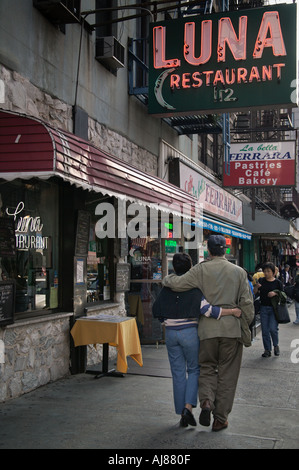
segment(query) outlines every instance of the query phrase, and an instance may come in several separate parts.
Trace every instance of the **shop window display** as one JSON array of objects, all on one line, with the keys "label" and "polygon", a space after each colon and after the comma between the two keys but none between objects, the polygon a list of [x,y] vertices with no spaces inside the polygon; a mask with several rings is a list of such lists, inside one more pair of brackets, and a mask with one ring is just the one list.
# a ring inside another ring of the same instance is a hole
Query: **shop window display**
[{"label": "shop window display", "polygon": [[[44,312],[58,308],[58,290],[59,286],[58,263],[58,191],[56,186],[49,182],[43,182],[36,180],[25,181],[17,180],[11,182],[3,182],[0,187],[0,210],[2,243],[0,243],[0,280],[14,280],[16,285],[16,297],[15,310],[17,314],[24,314],[28,312]],[[10,249],[8,249],[8,240],[7,236],[10,232]]]},{"label": "shop window display", "polygon": [[161,240],[148,237],[143,238],[139,238],[131,239],[130,240],[129,261],[131,265],[131,279],[136,280],[141,279],[158,280],[162,280],[162,267],[161,244]]},{"label": "shop window display", "polygon": [[109,256],[111,242],[108,238],[102,239],[98,239],[95,234],[95,225],[91,223],[89,242],[89,246],[87,262],[87,303],[91,303],[111,300],[111,285],[110,281],[111,275],[111,267],[110,269],[111,256]]},{"label": "shop window display", "polygon": [[128,260],[131,265],[131,278],[130,291],[127,295],[127,304],[128,314],[136,317],[139,332],[142,339],[157,341],[162,338],[162,330],[161,323],[152,317],[152,306],[162,286],[162,254],[161,239],[156,239],[149,237],[139,238],[129,239],[129,253]]},{"label": "shop window display", "polygon": [[97,223],[100,218],[97,214],[97,206],[103,201],[107,202],[112,206],[115,204],[113,198],[103,198],[100,196],[95,198],[94,194],[90,193],[86,202],[86,208],[90,215],[90,224],[88,250],[87,263],[87,306],[91,306],[91,304],[105,302],[113,300],[114,253],[114,238],[105,237],[100,239],[97,235]]}]

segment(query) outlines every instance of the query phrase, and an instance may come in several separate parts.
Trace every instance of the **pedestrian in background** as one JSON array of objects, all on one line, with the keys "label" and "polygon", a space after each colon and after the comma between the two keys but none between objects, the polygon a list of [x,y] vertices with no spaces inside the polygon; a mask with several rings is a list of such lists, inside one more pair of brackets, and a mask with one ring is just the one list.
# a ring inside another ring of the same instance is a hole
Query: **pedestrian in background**
[{"label": "pedestrian in background", "polygon": [[273,345],[275,357],[280,355],[279,346],[278,324],[272,304],[271,297],[278,295],[274,290],[283,291],[283,285],[281,281],[275,277],[275,265],[270,262],[263,264],[263,269],[264,277],[259,279],[257,284],[253,287],[256,294],[259,290],[260,298],[260,316],[262,332],[262,337],[264,349],[262,356],[266,358],[271,356],[272,346]]},{"label": "pedestrian in background", "polygon": [[281,272],[281,279],[284,288],[290,286],[292,281],[292,278],[290,272],[290,266],[287,264],[285,264],[285,265]]},{"label": "pedestrian in background", "polygon": [[296,320],[292,323],[299,326],[299,275],[296,275],[295,280],[293,295],[293,298],[295,302],[295,304]]},{"label": "pedestrian in background", "polygon": [[[180,426],[185,427],[189,425],[196,426],[196,421],[192,412],[192,408],[197,406],[198,384],[198,379],[200,372],[198,358],[199,354],[198,319],[201,315],[218,320],[222,317],[228,315],[233,315],[237,317],[241,316],[241,310],[237,308],[231,309],[225,309],[218,306],[211,306],[205,299],[200,289],[196,288],[181,293],[175,292],[166,287],[163,287],[153,305],[153,316],[160,319],[165,324],[165,339],[173,380],[173,389],[175,410],[177,414],[181,415]],[[187,272],[192,266],[192,261],[190,256],[185,253],[176,253],[173,257],[173,267],[176,274],[180,276]]]},{"label": "pedestrian in background", "polygon": [[214,418],[212,431],[219,431],[228,427],[227,419],[232,408],[242,360],[243,345],[251,346],[251,333],[249,327],[254,317],[253,299],[249,286],[246,273],[241,267],[231,263],[225,258],[226,240],[222,235],[211,235],[207,243],[210,259],[197,264],[182,276],[169,275],[163,280],[164,285],[176,291],[183,291],[195,288],[201,289],[205,297],[210,304],[233,309],[238,306],[242,312],[240,319],[230,316],[226,316],[217,321],[202,315],[198,326],[200,341],[199,361],[200,365],[199,390],[199,399],[202,410],[200,416],[200,424],[210,426],[210,416],[212,411]]},{"label": "pedestrian in background", "polygon": [[275,268],[275,272],[274,277],[278,279],[279,277],[280,279],[280,272],[278,267],[276,265]]},{"label": "pedestrian in background", "polygon": [[[290,272],[290,266],[287,264],[286,263],[283,270],[282,268],[281,275],[281,280],[283,284],[283,288],[287,290],[284,291],[287,292],[289,287],[292,285],[292,281],[293,279]],[[289,303],[289,305],[292,301],[288,294],[287,295],[287,303]]]},{"label": "pedestrian in background", "polygon": [[289,297],[294,300],[295,306],[296,320],[292,323],[299,326],[299,277],[298,273],[295,277],[295,281],[294,285],[285,288],[285,291],[288,296]]},{"label": "pedestrian in background", "polygon": [[249,273],[247,269],[243,268],[245,271],[246,272],[249,285],[251,291],[253,296],[254,296],[253,287],[253,278],[250,273]]},{"label": "pedestrian in background", "polygon": [[252,283],[254,287],[255,285],[258,281],[258,280],[260,277],[264,277],[264,274],[260,265],[260,264],[256,266],[255,272],[252,277]]}]

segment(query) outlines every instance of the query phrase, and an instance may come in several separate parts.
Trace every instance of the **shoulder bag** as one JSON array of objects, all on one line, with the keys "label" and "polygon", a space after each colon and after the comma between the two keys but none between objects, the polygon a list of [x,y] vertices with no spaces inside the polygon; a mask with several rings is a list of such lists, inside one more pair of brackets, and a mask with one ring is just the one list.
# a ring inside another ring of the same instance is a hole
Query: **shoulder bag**
[{"label": "shoulder bag", "polygon": [[277,322],[280,324],[285,324],[290,322],[290,318],[287,304],[285,303],[279,302],[276,307],[275,311],[276,317]]}]

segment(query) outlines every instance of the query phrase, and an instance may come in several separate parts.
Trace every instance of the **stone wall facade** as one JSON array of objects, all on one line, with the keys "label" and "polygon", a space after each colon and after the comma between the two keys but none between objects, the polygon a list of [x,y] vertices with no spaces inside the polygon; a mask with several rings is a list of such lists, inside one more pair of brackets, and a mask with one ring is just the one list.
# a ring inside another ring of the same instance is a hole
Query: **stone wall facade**
[{"label": "stone wall facade", "polygon": [[123,136],[113,131],[91,119],[89,119],[89,140],[98,148],[122,160],[144,172],[156,176],[157,174],[157,157],[146,150],[138,146]]},{"label": "stone wall facade", "polygon": [[9,70],[3,66],[0,66],[0,79],[4,84],[4,102],[0,104],[0,108],[10,111],[18,112],[30,116],[35,117],[44,121],[55,127],[72,132],[72,107],[49,95],[35,86],[26,78],[14,71]]},{"label": "stone wall facade", "polygon": [[23,320],[16,323],[5,328],[0,328],[0,340],[4,346],[4,362],[0,363],[0,402],[22,395],[50,382],[54,381],[69,374],[70,358],[70,335],[69,318],[71,314],[60,314],[62,315],[49,316],[44,318]]}]

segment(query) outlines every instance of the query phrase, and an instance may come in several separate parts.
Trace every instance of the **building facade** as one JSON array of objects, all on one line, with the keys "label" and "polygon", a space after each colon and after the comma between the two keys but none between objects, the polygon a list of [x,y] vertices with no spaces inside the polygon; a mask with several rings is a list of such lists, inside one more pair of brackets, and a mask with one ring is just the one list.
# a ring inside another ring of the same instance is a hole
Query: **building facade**
[{"label": "building facade", "polygon": [[[0,6],[0,265],[0,287],[11,302],[0,318],[0,402],[15,397],[71,373],[81,372],[101,359],[101,346],[96,351],[93,346],[74,348],[69,332],[78,316],[101,312],[111,315],[136,316],[140,337],[144,342],[161,340],[163,334],[160,324],[152,318],[151,306],[160,289],[163,276],[170,272],[173,253],[186,249],[186,231],[174,234],[175,217],[181,217],[184,204],[190,210],[183,223],[192,226],[197,203],[202,207],[201,228],[204,237],[190,253],[195,263],[207,257],[206,240],[210,233],[222,233],[227,239],[229,260],[245,267],[253,264],[248,254],[252,252],[254,227],[245,224],[243,207],[245,199],[229,189],[222,188],[219,173],[222,167],[224,136],[222,117],[203,116],[191,125],[151,116],[147,110],[146,73],[147,51],[145,47],[150,19],[164,18],[173,13],[167,10],[157,13],[146,5],[140,11],[122,10],[123,2],[100,0],[47,1],[39,0],[2,0]],[[105,207],[116,215],[113,236],[102,236],[110,222],[99,223]],[[118,230],[121,223],[131,224],[139,209],[138,230],[124,233]],[[151,233],[151,216],[157,220],[157,228]],[[136,4],[128,0],[125,5]],[[117,355],[112,349],[111,358]]]},{"label": "building facade", "polygon": [[[182,136],[166,122],[149,116],[145,105],[128,93],[128,41],[139,36],[144,28],[144,18],[125,21],[110,27],[92,27],[92,23],[101,22],[105,12],[82,16],[78,13],[107,6],[104,2],[87,1],[77,2],[53,2],[53,8],[43,8],[42,2],[26,0],[10,2],[3,1],[0,6],[1,160],[1,287],[4,293],[13,284],[13,308],[2,314],[0,330],[1,357],[0,372],[0,401],[12,398],[70,373],[85,370],[86,365],[100,360],[101,352],[92,348],[73,348],[69,333],[76,316],[100,311],[114,315],[137,315],[141,336],[151,339],[161,337],[159,326],[154,325],[151,314],[152,298],[159,288],[166,264],[165,249],[158,233],[157,238],[99,239],[96,235],[96,206],[104,200],[115,207],[120,196],[126,199],[126,205],[136,201],[148,208],[155,204],[164,204],[166,192],[170,206],[177,198],[191,203],[194,198],[178,188],[158,179],[161,143],[162,139],[193,159],[197,154],[197,137]],[[89,151],[87,143],[102,153],[98,157],[109,171],[102,178],[83,170],[84,160]],[[105,38],[114,36],[124,54],[120,63],[99,50],[98,34]],[[132,282],[128,289],[116,286],[116,271],[130,264]],[[131,184],[121,186],[121,180],[127,182],[131,179]]]}]

